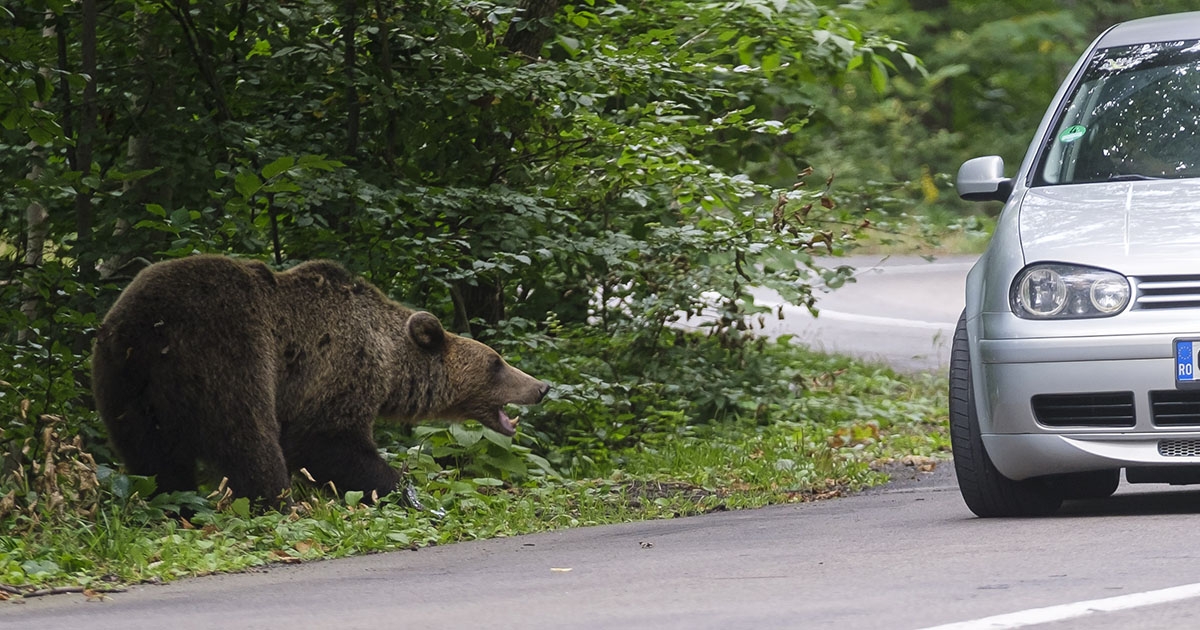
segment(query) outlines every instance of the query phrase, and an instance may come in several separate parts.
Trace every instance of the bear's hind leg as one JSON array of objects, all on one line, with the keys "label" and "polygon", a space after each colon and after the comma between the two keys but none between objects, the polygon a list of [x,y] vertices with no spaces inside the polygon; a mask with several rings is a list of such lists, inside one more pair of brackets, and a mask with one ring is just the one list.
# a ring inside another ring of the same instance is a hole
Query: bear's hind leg
[{"label": "bear's hind leg", "polygon": [[110,438],[124,462],[127,474],[156,478],[156,493],[192,490],[196,489],[196,455],[176,437],[159,426],[150,410],[131,408],[121,415],[116,422],[109,422]]},{"label": "bear's hind leg", "polygon": [[312,434],[304,437],[305,444],[298,450],[290,463],[292,469],[304,468],[320,486],[331,481],[339,494],[352,490],[363,491],[365,500],[370,501],[373,492],[382,497],[396,489],[400,480],[399,471],[389,465],[378,453],[376,446],[370,436],[340,432],[331,434]]},{"label": "bear's hind leg", "polygon": [[189,456],[163,457],[165,450],[155,451],[133,451],[123,457],[127,472],[132,475],[155,477],[155,494],[179,491],[196,490],[195,458]]},{"label": "bear's hind leg", "polygon": [[208,458],[217,470],[227,477],[227,486],[236,497],[247,497],[269,509],[290,504],[291,500],[287,493],[291,487],[291,480],[280,446],[276,442],[262,439],[241,441],[224,445],[222,452],[210,454]]}]

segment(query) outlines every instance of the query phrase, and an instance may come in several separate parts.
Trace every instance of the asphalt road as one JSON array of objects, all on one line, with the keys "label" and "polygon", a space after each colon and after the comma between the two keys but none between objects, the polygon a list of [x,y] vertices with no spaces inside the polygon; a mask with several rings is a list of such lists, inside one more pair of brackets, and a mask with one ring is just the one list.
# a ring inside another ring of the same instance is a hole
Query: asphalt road
[{"label": "asphalt road", "polygon": [[[757,628],[916,629],[1095,599],[1127,596],[1196,582],[1199,571],[1190,540],[1200,502],[1198,492],[1123,493],[1107,501],[1070,503],[1059,517],[1027,520],[974,519],[962,504],[949,466],[932,473],[854,497],[671,520],[587,528],[269,569],[261,572],[191,579],[162,586],[140,586],[102,602],[87,602],[80,596],[59,596],[0,606],[0,627],[31,629],[86,628],[93,630],[245,628],[549,628],[578,629],[681,628]],[[1195,626],[1200,619],[1198,600],[1187,599],[1167,604],[1073,617],[1049,628],[1175,628]],[[969,628],[1009,627],[982,623]]]},{"label": "asphalt road", "polygon": [[[578,529],[269,569],[260,572],[185,580],[162,586],[139,586],[99,603],[69,594],[0,605],[0,628],[118,630],[214,628],[581,628],[745,628],[926,629],[946,624],[953,628],[1176,628],[1200,626],[1200,567],[1191,534],[1200,513],[1200,492],[1125,486],[1109,501],[1069,502],[1057,517],[1040,519],[975,519],[963,505],[949,465],[927,474],[904,468],[893,484],[852,497],[671,520]],[[884,269],[856,285],[866,293],[827,300],[824,315],[789,334],[812,334],[805,341],[845,350],[833,312],[848,324],[895,325],[891,332],[851,329],[850,338],[905,337],[904,330],[926,345],[885,349],[874,341],[860,353],[885,360],[913,360],[915,369],[944,362],[936,330],[912,322],[952,325],[962,303],[954,304],[964,270],[932,269],[929,275]],[[851,311],[863,301],[884,311]],[[942,298],[931,286],[946,283]]]},{"label": "asphalt road", "polygon": [[794,341],[816,349],[882,362],[905,371],[931,370],[945,371],[948,366],[950,345],[955,325],[964,306],[964,278],[977,257],[953,256],[928,261],[917,256],[855,256],[843,260],[855,268],[854,281],[834,291],[817,291],[819,315],[814,318],[807,309],[786,304],[777,293],[763,289],[755,290],[756,303],[782,307],[783,319],[765,318],[761,332],[773,336],[784,334],[794,335]]}]

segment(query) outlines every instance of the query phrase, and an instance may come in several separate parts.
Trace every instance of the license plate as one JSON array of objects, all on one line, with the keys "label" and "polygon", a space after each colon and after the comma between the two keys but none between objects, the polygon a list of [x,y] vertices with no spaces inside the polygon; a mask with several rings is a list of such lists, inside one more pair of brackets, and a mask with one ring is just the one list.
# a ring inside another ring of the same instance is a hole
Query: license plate
[{"label": "license plate", "polygon": [[1200,350],[1200,340],[1191,340],[1175,339],[1175,348],[1176,366],[1175,373],[1176,385],[1181,388],[1192,387],[1200,387],[1200,366],[1197,366],[1197,355]]}]

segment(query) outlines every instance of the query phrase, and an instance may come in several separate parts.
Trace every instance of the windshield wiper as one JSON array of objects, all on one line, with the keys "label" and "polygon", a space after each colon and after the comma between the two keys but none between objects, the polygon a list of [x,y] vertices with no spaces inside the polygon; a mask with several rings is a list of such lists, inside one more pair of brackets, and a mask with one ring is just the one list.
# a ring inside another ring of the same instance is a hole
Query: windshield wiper
[{"label": "windshield wiper", "polygon": [[1163,178],[1149,176],[1136,173],[1130,173],[1128,174],[1120,174],[1109,177],[1106,181],[1110,182],[1133,181],[1156,180]]}]

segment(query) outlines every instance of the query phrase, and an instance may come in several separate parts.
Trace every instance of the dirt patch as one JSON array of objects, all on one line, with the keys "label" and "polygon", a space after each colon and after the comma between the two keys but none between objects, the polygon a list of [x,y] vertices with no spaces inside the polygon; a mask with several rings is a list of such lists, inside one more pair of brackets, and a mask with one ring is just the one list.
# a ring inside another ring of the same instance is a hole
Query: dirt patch
[{"label": "dirt patch", "polygon": [[958,487],[952,460],[917,457],[906,457],[895,460],[881,460],[871,464],[874,470],[888,474],[890,478],[888,483],[864,490],[863,494],[876,494],[901,491],[909,491],[920,488],[935,488]]}]

